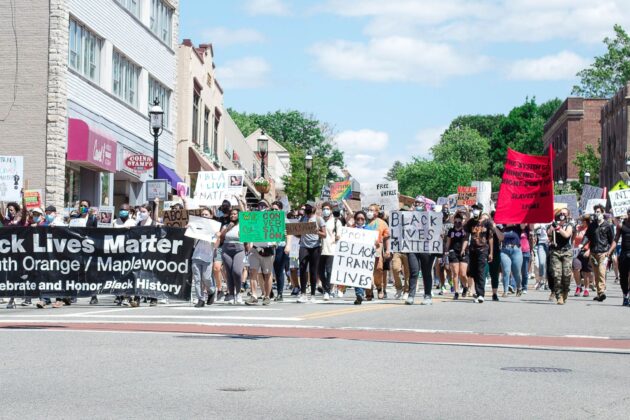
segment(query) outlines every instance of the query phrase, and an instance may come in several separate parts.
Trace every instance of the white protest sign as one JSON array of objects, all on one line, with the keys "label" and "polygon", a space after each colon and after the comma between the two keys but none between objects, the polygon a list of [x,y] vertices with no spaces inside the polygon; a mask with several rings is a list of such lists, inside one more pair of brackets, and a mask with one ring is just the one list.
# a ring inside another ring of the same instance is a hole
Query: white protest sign
[{"label": "white protest sign", "polygon": [[587,204],[590,199],[602,199],[604,191],[603,188],[598,187],[586,184],[588,185],[583,185],[583,188],[580,201],[580,209],[584,210],[587,208]]},{"label": "white protest sign", "polygon": [[243,192],[244,171],[240,170],[230,170],[228,171],[205,171],[199,172],[196,184],[194,199],[199,205],[216,206],[220,206],[224,200],[228,200],[234,205],[238,203],[234,200],[234,196],[241,196]]},{"label": "white protest sign", "polygon": [[471,181],[471,187],[477,187],[477,202],[482,204],[485,212],[489,213],[492,209],[491,207],[492,203],[491,201],[492,185],[490,181]]},{"label": "white protest sign", "polygon": [[391,234],[391,247],[393,252],[406,253],[420,253],[441,254],[443,242],[441,237],[442,231],[442,213],[438,212],[415,212],[396,211],[391,214],[391,222],[390,226]]},{"label": "white protest sign", "polygon": [[360,196],[362,208],[366,209],[372,204],[376,204],[380,205],[382,211],[392,212],[399,209],[398,192],[398,181],[384,181],[384,182],[373,184],[361,184]]},{"label": "white protest sign", "polygon": [[191,215],[189,215],[188,227],[185,233],[185,236],[210,242],[213,242],[221,228],[221,223],[212,219]]},{"label": "white protest sign", "polygon": [[71,227],[86,227],[87,223],[87,218],[71,218],[69,223],[68,226]]},{"label": "white protest sign", "polygon": [[99,209],[98,227],[113,227],[114,219],[115,219],[114,215],[115,209],[113,206],[101,206]]},{"label": "white protest sign", "polygon": [[456,193],[454,194],[452,194],[447,197],[447,203],[449,210],[450,210],[454,211],[458,206],[457,207],[458,194]]},{"label": "white protest sign", "polygon": [[13,201],[19,203],[21,200],[21,192],[23,188],[23,156],[0,156],[0,201],[9,202]]},{"label": "white protest sign", "polygon": [[614,217],[622,217],[627,215],[627,211],[630,207],[630,189],[623,189],[609,192],[609,196],[611,203],[612,213]]},{"label": "white protest sign", "polygon": [[575,218],[579,215],[578,203],[576,194],[565,194],[561,195],[554,195],[554,203],[566,203],[566,207],[570,212],[571,216]]},{"label": "white protest sign", "polygon": [[606,199],[589,199],[586,205],[586,207],[584,211],[584,214],[594,214],[594,206],[599,204],[605,207],[606,207],[607,201]]},{"label": "white protest sign", "polygon": [[370,230],[343,227],[339,233],[340,239],[336,244],[331,275],[331,283],[345,286],[363,288],[370,288],[373,281],[373,274],[375,262],[375,243],[378,237],[378,232]]},{"label": "white protest sign", "polygon": [[448,197],[438,197],[436,204],[439,205],[444,206],[448,206]]}]

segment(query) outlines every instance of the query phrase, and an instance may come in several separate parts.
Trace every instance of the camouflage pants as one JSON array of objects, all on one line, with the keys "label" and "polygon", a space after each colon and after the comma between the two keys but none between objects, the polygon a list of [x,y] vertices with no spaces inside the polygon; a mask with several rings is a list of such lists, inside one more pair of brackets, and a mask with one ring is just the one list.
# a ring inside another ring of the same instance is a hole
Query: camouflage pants
[{"label": "camouflage pants", "polygon": [[550,252],[549,270],[551,278],[554,283],[554,290],[557,297],[564,295],[566,296],[569,293],[572,276],[572,263],[573,257],[571,249],[563,250],[552,249]]}]

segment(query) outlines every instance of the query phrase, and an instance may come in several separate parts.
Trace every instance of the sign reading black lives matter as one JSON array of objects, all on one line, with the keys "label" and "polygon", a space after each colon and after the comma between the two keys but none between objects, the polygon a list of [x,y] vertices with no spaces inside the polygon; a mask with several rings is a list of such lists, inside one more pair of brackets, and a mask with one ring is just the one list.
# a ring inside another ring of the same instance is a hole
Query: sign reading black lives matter
[{"label": "sign reading black lives matter", "polygon": [[378,232],[370,230],[343,227],[339,233],[340,239],[336,244],[331,275],[331,283],[351,287],[368,288],[372,286],[375,260],[375,243],[378,237]]},{"label": "sign reading black lives matter", "polygon": [[193,240],[186,237],[184,229],[149,227],[137,227],[132,229],[45,227],[30,228],[18,227],[0,228],[0,296],[8,297],[39,296],[62,297],[85,297],[98,294],[131,295],[159,298],[167,297],[185,299],[189,298],[191,271],[189,262],[193,249]]},{"label": "sign reading black lives matter", "polygon": [[441,237],[442,227],[442,213],[438,212],[420,212],[396,211],[391,213],[391,222],[390,226],[391,234],[391,244],[392,252],[407,253],[420,253],[441,254],[443,242]]}]

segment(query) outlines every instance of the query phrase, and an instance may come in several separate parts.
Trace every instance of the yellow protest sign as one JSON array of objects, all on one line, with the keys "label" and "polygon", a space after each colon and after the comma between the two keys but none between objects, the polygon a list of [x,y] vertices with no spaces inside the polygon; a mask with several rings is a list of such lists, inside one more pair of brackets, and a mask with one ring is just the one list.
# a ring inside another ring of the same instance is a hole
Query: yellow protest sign
[{"label": "yellow protest sign", "polygon": [[612,192],[627,189],[629,188],[625,181],[621,180],[620,180],[609,190]]}]

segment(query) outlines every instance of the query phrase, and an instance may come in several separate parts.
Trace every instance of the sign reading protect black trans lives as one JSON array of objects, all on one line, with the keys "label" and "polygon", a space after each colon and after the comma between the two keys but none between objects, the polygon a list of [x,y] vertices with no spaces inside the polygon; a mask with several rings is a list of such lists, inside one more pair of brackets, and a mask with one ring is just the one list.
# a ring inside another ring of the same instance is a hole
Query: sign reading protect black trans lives
[{"label": "sign reading protect black trans lives", "polygon": [[8,227],[0,229],[0,297],[39,296],[52,296],[56,297],[73,296],[85,297],[97,294],[132,295],[160,298],[166,297],[185,299],[189,297],[191,272],[189,263],[193,248],[193,240],[185,237],[185,229],[149,227],[138,227],[134,229],[42,227],[33,228]]},{"label": "sign reading protect black trans lives", "polygon": [[392,252],[405,253],[418,253],[441,254],[443,243],[441,236],[442,228],[442,213],[439,212],[395,211],[391,213],[391,244]]}]

